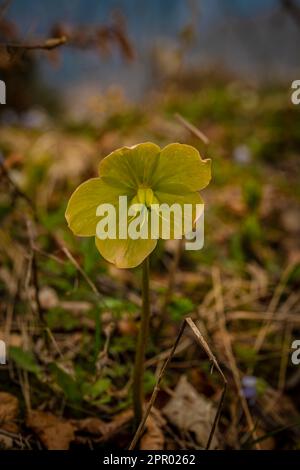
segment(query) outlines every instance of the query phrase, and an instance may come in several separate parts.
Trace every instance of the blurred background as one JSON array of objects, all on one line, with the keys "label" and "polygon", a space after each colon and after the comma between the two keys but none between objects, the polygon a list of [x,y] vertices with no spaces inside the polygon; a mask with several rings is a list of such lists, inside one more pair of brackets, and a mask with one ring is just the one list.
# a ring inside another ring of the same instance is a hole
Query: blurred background
[{"label": "blurred background", "polygon": [[[293,340],[300,339],[299,283],[300,279],[300,192],[299,187],[300,108],[291,103],[291,83],[299,77],[300,2],[295,0],[171,0],[144,2],[133,0],[57,0],[45,2],[12,0],[0,2],[0,79],[6,83],[6,105],[0,105],[0,337],[7,345],[9,362],[1,367],[0,448],[126,447],[130,441],[131,400],[129,392],[141,303],[140,270],[118,270],[105,262],[96,251],[93,239],[76,239],[69,231],[63,214],[72,191],[84,180],[97,174],[99,160],[118,147],[150,140],[162,146],[174,141],[194,145],[204,158],[213,159],[212,183],[205,190],[205,247],[199,252],[185,252],[177,241],[161,243],[151,257],[152,320],[145,383],[149,398],[160,368],[186,315],[190,315],[208,342],[230,384],[212,447],[226,449],[298,449],[300,445],[300,369],[291,361]],[[144,449],[196,449],[205,447],[224,384],[215,370],[212,374],[210,360],[188,331],[164,378],[163,383],[140,445]],[[188,407],[182,405],[185,396],[189,397]]]}]

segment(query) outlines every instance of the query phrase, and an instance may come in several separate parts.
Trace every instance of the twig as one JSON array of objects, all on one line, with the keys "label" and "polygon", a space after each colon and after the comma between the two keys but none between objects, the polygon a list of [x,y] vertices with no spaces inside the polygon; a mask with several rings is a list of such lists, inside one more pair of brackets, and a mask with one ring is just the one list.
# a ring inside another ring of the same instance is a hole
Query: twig
[{"label": "twig", "polygon": [[259,352],[263,344],[273,320],[276,315],[276,310],[287,283],[290,274],[295,267],[295,263],[290,263],[283,272],[280,280],[275,290],[268,307],[267,311],[271,312],[272,314],[271,318],[267,321],[265,323],[261,328],[257,336],[254,346],[255,352]]},{"label": "twig", "polygon": [[128,450],[133,450],[138,442],[144,429],[146,421],[155,402],[160,386],[163,377],[167,367],[174,355],[178,345],[187,325],[189,326],[197,340],[204,350],[213,364],[220,374],[223,381],[223,391],[219,402],[218,407],[207,443],[206,448],[208,450],[210,446],[220,415],[227,387],[227,381],[215,357],[211,351],[206,341],[193,321],[189,316],[183,322],[180,328],[178,335],[170,352],[160,370],[155,386],[143,417],[141,421]]},{"label": "twig", "polygon": [[81,267],[77,261],[73,256],[68,249],[64,244],[57,236],[53,235],[54,239],[59,247],[74,266],[82,276],[99,300],[102,305],[109,311],[111,310],[109,306],[107,304],[102,294],[87,274]]},{"label": "twig", "polygon": [[208,138],[203,132],[188,121],[180,114],[179,113],[175,113],[175,118],[186,128],[193,134],[197,137],[204,142],[205,145],[208,145],[210,142]]},{"label": "twig", "polygon": [[0,154],[0,166],[2,173],[9,183],[13,188],[16,194],[27,202],[27,203],[33,211],[35,215],[36,210],[33,202],[18,186],[13,180],[9,174],[9,173],[5,167],[4,162],[4,160]]},{"label": "twig", "polygon": [[[248,405],[242,390],[240,375],[233,352],[232,348],[231,339],[226,327],[226,323],[222,293],[222,288],[221,281],[220,272],[218,268],[214,267],[212,271],[213,284],[214,288],[217,312],[218,313],[219,327],[223,340],[225,350],[232,372],[234,380],[241,402],[242,407],[248,424],[249,431],[253,436],[254,440],[258,439],[257,438],[253,421],[249,409]],[[260,449],[259,444],[254,444],[259,451]]]},{"label": "twig", "polygon": [[44,330],[53,344],[55,348],[61,359],[65,358],[64,357],[62,353],[52,332],[49,327],[46,327],[45,330]]},{"label": "twig", "polygon": [[9,50],[51,50],[63,45],[67,42],[67,40],[66,36],[62,36],[62,37],[55,38],[51,38],[47,39],[43,42],[39,43],[0,43],[0,48],[5,48]]},{"label": "twig", "polygon": [[24,437],[20,434],[13,433],[8,431],[1,428],[0,429],[0,435],[2,435],[10,438],[16,441],[23,449],[24,446],[22,445],[24,441],[25,443],[29,450],[30,448],[31,450],[31,446],[29,442],[29,438],[28,437]]},{"label": "twig", "polygon": [[56,237],[55,238],[55,239],[57,243],[63,252],[70,261],[79,272],[85,280],[97,297],[103,300],[100,292],[94,283],[87,274],[81,267],[77,261],[70,252],[63,242]]},{"label": "twig", "polygon": [[36,246],[34,246],[34,250],[40,255],[48,258],[51,259],[57,263],[63,265],[65,264],[65,260],[60,259],[59,257],[45,251],[41,249]]},{"label": "twig", "polygon": [[297,312],[289,314],[279,313],[274,317],[273,312],[261,312],[239,311],[235,311],[231,312],[228,312],[226,316],[227,321],[251,320],[264,322],[267,320],[271,320],[274,322],[280,322],[289,323],[300,324],[300,312]]},{"label": "twig", "polygon": [[189,316],[186,320],[188,324],[192,330],[197,339],[199,343],[203,348],[211,361],[218,371],[222,378],[224,384],[222,394],[219,403],[217,411],[215,417],[211,430],[206,447],[207,451],[209,449],[220,415],[224,400],[227,387],[227,380],[222,371],[215,357],[211,351],[206,341],[199,330],[196,326],[192,319]]},{"label": "twig", "polygon": [[[147,360],[145,363],[145,366],[148,367],[152,366],[163,360],[165,360],[169,355],[172,349],[173,348],[170,348],[165,351],[162,352],[156,356]],[[182,352],[188,348],[192,343],[192,342],[189,338],[185,338],[187,339],[183,340],[176,350],[175,354],[173,355],[178,354]]]},{"label": "twig", "polygon": [[112,336],[115,326],[113,322],[110,322],[104,329],[104,333],[106,337],[103,349],[99,352],[97,357],[96,360],[96,368],[98,376],[99,377],[102,370],[104,366],[108,363],[109,359],[109,348]]}]

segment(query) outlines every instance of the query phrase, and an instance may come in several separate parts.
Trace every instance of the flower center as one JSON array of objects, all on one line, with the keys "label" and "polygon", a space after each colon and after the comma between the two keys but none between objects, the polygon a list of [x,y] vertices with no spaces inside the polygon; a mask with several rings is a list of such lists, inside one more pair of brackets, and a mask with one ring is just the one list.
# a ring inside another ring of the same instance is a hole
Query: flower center
[{"label": "flower center", "polygon": [[137,192],[136,197],[135,195],[133,203],[144,204],[148,209],[153,204],[159,203],[158,202],[151,188],[145,187],[140,187]]}]

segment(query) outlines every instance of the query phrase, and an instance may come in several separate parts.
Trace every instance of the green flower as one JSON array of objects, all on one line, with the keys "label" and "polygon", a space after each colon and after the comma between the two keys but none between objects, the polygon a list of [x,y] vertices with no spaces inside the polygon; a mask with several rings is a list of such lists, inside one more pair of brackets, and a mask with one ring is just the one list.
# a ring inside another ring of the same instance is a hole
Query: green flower
[{"label": "green flower", "polygon": [[[153,143],[142,143],[132,147],[123,147],[113,152],[101,161],[99,167],[99,177],[90,179],[79,186],[71,196],[65,214],[69,226],[75,235],[82,236],[96,236],[96,244],[99,251],[104,258],[120,268],[130,268],[139,265],[154,249],[158,240],[150,238],[145,239],[139,238],[134,240],[130,238],[100,239],[96,235],[96,228],[100,218],[96,214],[98,205],[109,204],[114,205],[118,214],[119,196],[126,196],[130,206],[137,203],[144,204],[148,211],[152,211],[151,204],[166,204],[170,207],[177,202],[182,208],[184,204],[191,204],[193,208],[193,221],[198,217],[194,210],[197,204],[204,204],[198,192],[208,185],[211,177],[211,169],[210,160],[202,160],[197,150],[191,146],[177,143],[171,144],[162,149]],[[183,220],[177,221],[174,216],[170,225],[170,238],[175,238],[175,228],[180,221],[180,226],[184,227]],[[161,229],[158,238],[164,238]],[[128,221],[135,217],[128,217]]]}]

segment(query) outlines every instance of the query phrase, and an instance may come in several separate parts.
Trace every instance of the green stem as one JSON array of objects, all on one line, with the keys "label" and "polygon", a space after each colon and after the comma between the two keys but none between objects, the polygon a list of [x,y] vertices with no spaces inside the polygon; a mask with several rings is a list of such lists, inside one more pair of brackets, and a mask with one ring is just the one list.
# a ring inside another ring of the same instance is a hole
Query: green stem
[{"label": "green stem", "polygon": [[135,360],[133,379],[133,396],[134,418],[134,424],[136,430],[142,418],[143,413],[144,391],[144,372],[145,352],[148,339],[149,331],[150,308],[149,287],[149,256],[144,261],[142,266],[143,270],[142,281],[142,313],[140,327],[138,337]]}]

